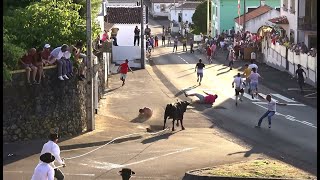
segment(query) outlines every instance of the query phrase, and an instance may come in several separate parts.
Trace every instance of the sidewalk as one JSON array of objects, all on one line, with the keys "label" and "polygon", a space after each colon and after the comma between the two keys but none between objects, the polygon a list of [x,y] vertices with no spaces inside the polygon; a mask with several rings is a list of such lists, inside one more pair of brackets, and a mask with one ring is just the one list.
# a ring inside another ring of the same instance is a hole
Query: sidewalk
[{"label": "sidewalk", "polygon": [[[258,72],[264,79],[259,82],[261,84],[285,96],[296,99],[295,100],[315,108],[317,107],[317,94],[310,96],[307,95],[317,92],[317,89],[307,84],[304,86],[305,92],[301,95],[299,88],[296,78],[294,78],[288,73],[284,71],[281,71],[270,66],[262,62],[262,59],[257,59],[256,63],[258,66]],[[250,60],[239,60],[234,62],[234,69],[238,69],[243,72],[245,64],[250,64]],[[226,61],[227,52],[219,52],[217,56],[213,60],[220,63],[228,65]]]}]

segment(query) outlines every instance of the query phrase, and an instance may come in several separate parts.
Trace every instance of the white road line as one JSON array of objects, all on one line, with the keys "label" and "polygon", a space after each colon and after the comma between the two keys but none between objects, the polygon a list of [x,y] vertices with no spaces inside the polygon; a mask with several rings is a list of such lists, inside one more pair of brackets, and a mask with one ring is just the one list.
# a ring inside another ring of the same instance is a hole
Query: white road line
[{"label": "white road line", "polygon": [[306,97],[313,95],[318,93],[317,92],[313,92],[315,93],[308,94],[303,97]]},{"label": "white road line", "polygon": [[177,56],[185,62],[185,63],[189,64],[187,61],[180,56]]},{"label": "white road line", "polygon": [[293,103],[297,102],[295,101],[290,99],[279,94],[272,94],[272,96],[274,96],[287,102]]},{"label": "white road line", "polygon": [[169,153],[154,157],[150,158],[135,162],[126,164],[122,166],[128,166],[142,163],[148,161],[154,160],[159,158],[162,157],[168,156],[174,154],[183,152],[193,150],[191,149],[195,149],[195,147],[191,148],[187,148],[183,149],[173,152]]},{"label": "white road line", "polygon": [[[2,171],[5,173],[18,173],[23,174],[21,173],[26,173],[30,174],[31,173],[32,174],[34,172],[28,171]],[[95,176],[95,174],[76,174],[68,173],[64,173],[65,175],[78,176]]]},{"label": "white road line", "polygon": [[[287,104],[285,105],[292,106],[305,106],[307,105],[301,104]],[[256,102],[254,103],[264,104],[268,104],[268,102]]]},{"label": "white road line", "polygon": [[[296,90],[300,91],[300,88],[288,88],[289,92],[291,90]],[[307,88],[302,90],[307,91],[305,90],[309,91],[313,91],[315,90],[311,88]]]}]

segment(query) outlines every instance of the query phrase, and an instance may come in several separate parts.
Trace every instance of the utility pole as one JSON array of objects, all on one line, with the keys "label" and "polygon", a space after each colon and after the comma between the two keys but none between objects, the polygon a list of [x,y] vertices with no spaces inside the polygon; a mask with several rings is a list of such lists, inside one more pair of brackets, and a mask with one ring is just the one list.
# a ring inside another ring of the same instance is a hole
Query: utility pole
[{"label": "utility pole", "polygon": [[210,30],[209,23],[210,14],[209,10],[210,10],[209,6],[210,2],[209,4],[210,0],[207,0],[207,36],[209,36],[209,28]]},{"label": "utility pole", "polygon": [[243,22],[243,30],[245,34],[245,30],[246,26],[245,24],[246,10],[246,0],[244,0],[244,9]]},{"label": "utility pole", "polygon": [[[144,69],[145,69],[145,60],[144,45],[144,21],[143,14],[144,16],[143,9],[143,0],[141,0],[141,32],[140,30],[141,34],[141,68]],[[147,14],[146,15],[147,17]]]},{"label": "utility pole", "polygon": [[87,109],[88,131],[93,131],[95,128],[94,109],[94,101],[93,92],[94,80],[93,82],[94,74],[93,68],[92,53],[92,35],[91,28],[92,30],[91,13],[91,0],[86,0],[86,13],[87,17],[86,21],[86,25],[87,45],[87,60],[89,63],[89,68],[87,72],[88,76],[86,77],[88,78],[90,83],[88,83],[87,89],[89,96],[87,99]]}]

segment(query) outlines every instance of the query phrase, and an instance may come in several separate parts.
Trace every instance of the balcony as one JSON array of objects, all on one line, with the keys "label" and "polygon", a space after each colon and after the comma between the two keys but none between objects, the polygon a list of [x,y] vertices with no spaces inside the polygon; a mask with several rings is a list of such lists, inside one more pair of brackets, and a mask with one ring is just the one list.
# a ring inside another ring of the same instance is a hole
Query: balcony
[{"label": "balcony", "polygon": [[316,20],[314,21],[311,20],[311,17],[307,17],[305,16],[303,17],[298,17],[298,30],[309,31],[317,31],[317,24]]}]

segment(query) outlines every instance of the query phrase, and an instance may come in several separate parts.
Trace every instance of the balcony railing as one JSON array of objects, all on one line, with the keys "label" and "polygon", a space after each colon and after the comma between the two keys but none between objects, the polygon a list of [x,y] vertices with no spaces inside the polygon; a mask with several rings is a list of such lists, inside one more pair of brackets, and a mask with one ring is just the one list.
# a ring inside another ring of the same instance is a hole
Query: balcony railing
[{"label": "balcony railing", "polygon": [[317,23],[316,21],[312,21],[310,17],[303,16],[305,17],[298,17],[298,28],[299,30],[312,31],[317,31]]}]

